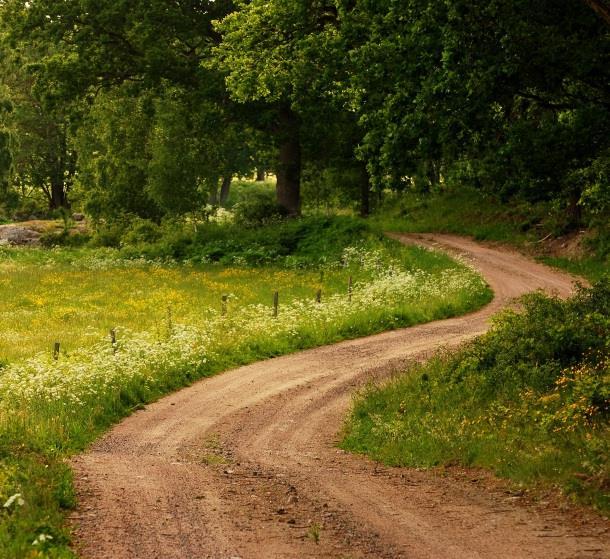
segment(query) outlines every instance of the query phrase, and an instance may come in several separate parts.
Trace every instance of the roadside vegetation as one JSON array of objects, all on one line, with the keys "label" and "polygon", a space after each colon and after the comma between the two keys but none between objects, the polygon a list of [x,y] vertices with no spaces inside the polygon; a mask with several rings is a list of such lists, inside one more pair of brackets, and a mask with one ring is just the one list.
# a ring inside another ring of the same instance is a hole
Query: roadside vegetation
[{"label": "roadside vegetation", "polygon": [[[476,273],[445,256],[413,247],[404,247],[377,234],[362,221],[351,218],[312,218],[275,223],[252,229],[230,225],[205,224],[199,229],[177,235],[164,232],[159,238],[117,249],[3,249],[0,273],[4,296],[0,307],[6,326],[0,341],[3,359],[0,369],[0,506],[0,548],[7,557],[69,557],[69,536],[63,525],[63,511],[75,503],[66,457],[81,450],[112,423],[147,402],[195,380],[233,366],[318,345],[467,312],[489,301],[491,292]],[[273,304],[273,291],[281,292],[276,317]],[[62,343],[58,356],[52,353],[53,339]],[[115,328],[115,343],[109,338],[108,328]]]},{"label": "roadside vegetation", "polygon": [[608,228],[608,217],[606,213],[587,212],[582,216],[580,225],[576,227],[564,208],[552,202],[533,202],[523,198],[502,199],[495,195],[466,187],[457,185],[425,193],[386,193],[386,198],[374,220],[383,230],[405,232],[436,232],[469,235],[478,240],[497,242],[513,246],[549,264],[594,281],[598,280],[610,271],[610,232]]},{"label": "roadside vegetation", "polygon": [[415,467],[432,467],[450,465],[487,468],[526,487],[557,488],[574,499],[594,506],[608,516],[610,509],[610,283],[604,279],[591,288],[582,288],[576,296],[566,301],[539,294],[526,295],[519,311],[507,311],[496,317],[492,330],[457,353],[440,355],[423,365],[414,367],[386,385],[371,387],[358,397],[347,425],[342,447],[353,451],[365,453],[388,464]]}]

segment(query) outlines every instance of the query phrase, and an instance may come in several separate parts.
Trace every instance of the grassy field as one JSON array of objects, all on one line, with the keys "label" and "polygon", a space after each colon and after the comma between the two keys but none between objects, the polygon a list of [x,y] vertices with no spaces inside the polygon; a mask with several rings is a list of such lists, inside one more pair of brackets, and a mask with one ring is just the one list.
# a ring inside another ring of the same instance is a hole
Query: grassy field
[{"label": "grassy field", "polygon": [[298,299],[314,299],[320,288],[324,298],[334,294],[347,292],[349,275],[355,283],[371,279],[371,273],[358,268],[329,267],[303,270],[268,267],[261,269],[231,266],[195,265],[188,266],[140,260],[122,260],[110,251],[76,250],[67,249],[56,255],[42,250],[5,251],[0,263],[0,319],[4,325],[0,334],[0,359],[6,362],[29,357],[39,352],[50,351],[56,340],[68,351],[99,342],[114,327],[156,332],[164,328],[170,311],[175,323],[202,326],[222,307],[221,297],[228,295],[227,311],[234,313],[242,307],[254,304],[272,305],[274,291],[280,292],[282,306]]},{"label": "grassy field", "polygon": [[566,302],[536,294],[525,298],[521,312],[505,312],[488,334],[456,353],[440,356],[424,365],[415,367],[388,384],[369,388],[356,402],[345,432],[344,449],[365,453],[390,465],[432,467],[453,464],[487,468],[526,487],[557,488],[573,498],[596,507],[606,515],[610,515],[610,286],[606,280],[579,293],[575,298]]},{"label": "grassy field", "polygon": [[[69,534],[64,526],[64,511],[75,504],[67,458],[87,445],[107,427],[143,404],[197,379],[240,364],[330,342],[463,313],[481,306],[491,298],[490,290],[474,272],[442,255],[388,241],[356,220],[309,220],[245,231],[230,227],[198,231],[194,240],[181,234],[127,250],[57,249],[53,250],[4,250],[0,256],[1,311],[4,322],[0,344],[3,354],[0,370],[0,506],[0,557],[71,557]],[[281,292],[277,318],[272,314],[272,292]],[[59,339],[63,349],[56,360],[51,353],[51,343]],[[109,327],[117,328],[117,343],[112,346],[107,335]],[[229,294],[226,314],[222,313],[220,297]],[[323,289],[322,302],[315,301],[316,290]],[[353,279],[351,298],[348,294],[348,277]],[[168,261],[168,254],[181,256]]]}]

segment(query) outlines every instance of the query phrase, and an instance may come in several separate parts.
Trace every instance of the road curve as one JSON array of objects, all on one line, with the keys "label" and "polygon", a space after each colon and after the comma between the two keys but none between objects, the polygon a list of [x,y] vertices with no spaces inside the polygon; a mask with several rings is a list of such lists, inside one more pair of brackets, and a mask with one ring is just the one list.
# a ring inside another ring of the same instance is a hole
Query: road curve
[{"label": "road curve", "polygon": [[493,303],[473,314],[323,347],[246,366],[202,381],[146,407],[120,423],[73,462],[80,505],[72,517],[79,554],[86,558],[130,559],[331,558],[451,559],[474,558],[610,558],[610,528],[608,522],[592,514],[542,502],[532,503],[484,473],[457,469],[433,472],[383,467],[337,449],[335,443],[354,391],[370,380],[385,377],[411,361],[424,359],[440,347],[453,347],[486,331],[489,317],[517,296],[541,288],[567,297],[574,278],[535,263],[518,253],[486,247],[466,239],[447,235],[395,236],[401,240],[459,253],[481,272],[496,294]]}]

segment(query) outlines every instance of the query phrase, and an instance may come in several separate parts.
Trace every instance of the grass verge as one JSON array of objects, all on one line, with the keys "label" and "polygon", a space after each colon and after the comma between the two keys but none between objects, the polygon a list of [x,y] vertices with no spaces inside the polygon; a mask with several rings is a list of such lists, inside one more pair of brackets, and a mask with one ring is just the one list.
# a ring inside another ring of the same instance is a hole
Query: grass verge
[{"label": "grass verge", "polygon": [[346,427],[342,448],[369,455],[390,465],[428,467],[458,463],[467,466],[482,467],[527,486],[555,487],[579,501],[592,505],[605,514],[610,513],[610,284],[606,279],[589,289],[582,289],[572,300],[564,301],[538,294],[524,297],[522,311],[508,311],[497,317],[491,331],[456,353],[439,356],[424,365],[416,366],[385,386],[372,386],[358,398]]},{"label": "grass verge", "polygon": [[515,246],[551,265],[585,277],[590,281],[596,281],[608,273],[610,269],[610,233],[605,223],[599,223],[581,235],[565,235],[565,215],[546,203],[535,204],[514,200],[507,204],[494,197],[471,189],[465,189],[434,194],[418,195],[414,193],[392,194],[375,218],[378,225],[387,231],[424,233],[429,232],[451,233],[471,236],[478,240],[498,242]]}]

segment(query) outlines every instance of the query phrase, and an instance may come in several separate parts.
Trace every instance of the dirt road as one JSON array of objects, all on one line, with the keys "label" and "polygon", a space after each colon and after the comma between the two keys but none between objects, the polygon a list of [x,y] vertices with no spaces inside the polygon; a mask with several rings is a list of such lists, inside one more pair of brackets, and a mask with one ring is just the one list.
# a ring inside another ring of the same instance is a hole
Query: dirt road
[{"label": "dirt road", "polygon": [[495,292],[495,300],[483,310],[470,315],[320,348],[243,367],[201,382],[169,396],[126,419],[74,462],[80,506],[74,517],[79,549],[84,557],[117,559],[130,558],[228,559],[233,558],[440,558],[610,558],[610,525],[592,514],[567,510],[550,503],[533,504],[485,474],[454,469],[444,473],[385,468],[337,449],[335,443],[354,391],[369,380],[390,374],[410,361],[423,359],[442,346],[455,346],[487,330],[489,316],[520,294],[540,288],[566,295],[571,291],[572,278],[537,264],[515,253],[487,248],[461,238],[437,235],[417,238],[420,243],[459,252],[483,274]]}]

